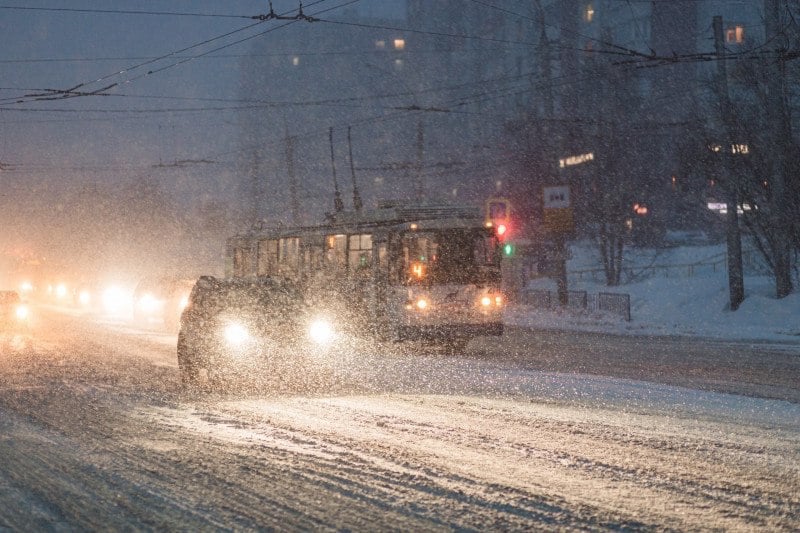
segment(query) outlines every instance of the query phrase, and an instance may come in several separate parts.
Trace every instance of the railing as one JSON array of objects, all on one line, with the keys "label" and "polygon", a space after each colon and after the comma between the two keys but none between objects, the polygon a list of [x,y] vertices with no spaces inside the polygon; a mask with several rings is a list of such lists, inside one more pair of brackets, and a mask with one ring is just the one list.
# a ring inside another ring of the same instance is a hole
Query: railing
[{"label": "railing", "polygon": [[[714,273],[725,270],[727,266],[727,253],[720,253],[697,262],[681,264],[649,265],[642,265],[634,267],[623,267],[622,271],[624,281],[630,282],[653,277],[660,274],[667,278],[692,277],[697,274],[708,272]],[[601,268],[570,270],[568,275],[580,281],[587,279],[594,281],[601,281],[605,279],[605,270]],[[742,256],[745,269],[751,272],[761,271],[763,267],[758,260],[758,255],[752,250],[742,252]]]},{"label": "railing", "polygon": [[[623,293],[613,293],[603,292],[595,294],[591,294],[586,291],[568,291],[566,308],[603,312],[622,317],[627,321],[631,321],[630,300],[630,295]],[[558,296],[555,291],[536,289],[528,289],[521,292],[519,302],[523,304],[540,309],[553,309],[558,307]]]}]

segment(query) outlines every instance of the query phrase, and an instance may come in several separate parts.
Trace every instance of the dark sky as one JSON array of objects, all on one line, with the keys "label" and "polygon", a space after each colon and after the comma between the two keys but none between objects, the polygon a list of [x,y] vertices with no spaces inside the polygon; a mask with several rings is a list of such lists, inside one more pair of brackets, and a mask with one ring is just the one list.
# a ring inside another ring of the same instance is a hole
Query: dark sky
[{"label": "dark sky", "polygon": [[[59,174],[59,180],[76,173],[84,175],[113,169],[123,173],[140,170],[160,161],[206,157],[229,148],[224,140],[231,137],[224,112],[181,112],[168,110],[208,107],[207,103],[186,98],[235,98],[239,64],[235,57],[201,58],[171,67],[188,57],[253,33],[246,31],[121,74],[113,75],[153,58],[169,54],[253,23],[243,18],[116,14],[4,9],[0,11],[0,65],[3,104],[0,113],[4,133],[0,138],[0,159],[28,176],[27,170],[41,177]],[[226,2],[224,11],[218,2],[113,1],[101,2],[50,2],[26,3],[26,7],[57,7],[138,11],[160,11],[217,14],[258,14],[261,2],[243,1]],[[119,84],[105,97],[85,97],[56,101],[36,101],[28,97],[24,103],[13,103],[9,99],[47,89],[67,89],[83,83],[81,90],[96,90],[115,82]],[[233,46],[223,51],[230,55],[243,52],[242,47]],[[148,76],[147,70],[167,67]]]},{"label": "dark sky", "polygon": [[[267,12],[267,1],[237,0],[222,2],[206,0],[181,1],[147,0],[68,1],[43,0],[13,3],[30,9],[0,9],[0,162],[12,166],[15,178],[27,180],[108,180],[110,175],[127,176],[146,171],[153,165],[193,159],[213,160],[221,166],[212,172],[225,172],[235,159],[236,123],[234,107],[239,94],[241,56],[249,51],[255,39],[271,40],[280,48],[280,29],[261,36],[256,35],[282,23],[271,21],[243,30],[256,22],[246,17]],[[100,89],[113,83],[118,83],[103,96],[81,97],[47,102],[24,96],[50,89],[68,89],[82,84],[78,90],[88,91]],[[344,9],[360,9],[360,13],[403,16],[402,2],[390,1],[354,3]],[[305,1],[307,13],[347,4],[346,0]],[[94,10],[187,13],[183,16],[68,11],[81,9]],[[296,8],[296,1],[273,1],[277,13],[285,13]],[[187,61],[190,56],[201,55],[223,46],[222,50]],[[134,68],[151,59],[168,55],[164,59]],[[187,14],[203,14],[215,16],[191,16]]]},{"label": "dark sky", "polygon": [[[41,248],[60,238],[58,225],[67,226],[69,216],[68,198],[89,186],[118,190],[137,180],[156,179],[180,205],[189,206],[230,193],[237,175],[238,121],[242,57],[252,50],[255,40],[271,40],[279,50],[281,21],[260,22],[249,17],[268,12],[267,1],[157,0],[35,0],[5,3],[0,9],[0,202],[4,230],[0,249],[38,242]],[[348,0],[305,0],[308,15],[332,8],[325,16],[343,14],[341,8],[360,9]],[[60,90],[95,91],[116,83],[101,96],[43,99],[41,95]],[[365,2],[369,12],[384,6],[388,15],[402,16],[401,2]],[[274,1],[277,13],[289,13],[297,8],[297,1]],[[121,13],[141,10],[152,14]]]}]

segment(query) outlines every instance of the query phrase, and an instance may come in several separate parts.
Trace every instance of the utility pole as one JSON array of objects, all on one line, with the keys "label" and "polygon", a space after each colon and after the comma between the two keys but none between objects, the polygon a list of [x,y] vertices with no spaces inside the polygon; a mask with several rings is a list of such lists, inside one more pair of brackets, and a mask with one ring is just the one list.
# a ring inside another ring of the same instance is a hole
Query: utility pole
[{"label": "utility pole", "polygon": [[739,189],[732,159],[732,145],[736,142],[731,105],[728,91],[727,74],[723,35],[723,22],[721,16],[713,16],[713,27],[717,65],[716,85],[721,111],[724,135],[720,150],[723,163],[723,170],[725,174],[727,238],[727,263],[728,269],[730,309],[735,312],[744,300],[744,287],[741,242],[741,237],[738,218]]},{"label": "utility pole", "polygon": [[[545,12],[539,0],[535,0],[538,15],[540,60],[539,70],[541,78],[545,85],[543,108],[545,117],[544,125],[536,128],[541,137],[540,141],[543,145],[549,173],[560,182],[563,177],[558,170],[556,163],[560,146],[560,138],[555,140],[552,125],[554,114],[554,94],[552,88],[552,74],[550,42],[546,31]],[[555,278],[559,303],[563,306],[568,305],[568,284],[567,261],[568,252],[566,231],[563,227],[550,228],[554,236],[555,249],[553,254],[552,273]]]},{"label": "utility pole", "polygon": [[781,47],[783,43],[779,38],[783,30],[781,23],[780,10],[781,4],[785,5],[785,0],[764,0],[765,22],[765,42],[771,43],[776,53],[774,58],[768,58],[767,65],[769,72],[767,84],[767,108],[768,126],[770,133],[769,145],[775,149],[770,155],[773,171],[769,179],[772,203],[770,229],[774,243],[774,269],[776,285],[776,298],[783,298],[792,292],[790,240],[790,210],[787,204],[790,196],[786,192],[787,160],[792,134],[787,102],[786,64]]}]

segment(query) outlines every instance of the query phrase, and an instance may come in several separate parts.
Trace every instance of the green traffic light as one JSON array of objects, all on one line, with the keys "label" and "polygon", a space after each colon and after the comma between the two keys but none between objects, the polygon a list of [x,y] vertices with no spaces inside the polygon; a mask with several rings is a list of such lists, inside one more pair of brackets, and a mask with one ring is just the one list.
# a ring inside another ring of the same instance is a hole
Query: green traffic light
[{"label": "green traffic light", "polygon": [[505,256],[509,257],[513,255],[514,253],[514,245],[510,243],[507,243],[503,245],[503,252]]}]

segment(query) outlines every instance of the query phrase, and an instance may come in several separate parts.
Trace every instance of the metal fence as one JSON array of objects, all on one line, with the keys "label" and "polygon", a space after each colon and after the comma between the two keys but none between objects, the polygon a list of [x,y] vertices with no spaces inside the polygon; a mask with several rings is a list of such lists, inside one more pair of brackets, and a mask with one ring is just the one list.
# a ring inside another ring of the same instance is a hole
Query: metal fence
[{"label": "metal fence", "polygon": [[607,312],[621,316],[627,321],[631,321],[630,304],[630,295],[628,294],[602,292],[597,294],[597,306],[599,311]]},{"label": "metal fence", "polygon": [[[725,271],[727,267],[727,253],[721,253],[693,263],[675,264],[656,264],[622,267],[622,280],[627,283],[639,281],[657,276],[668,278],[684,278],[705,274]],[[744,250],[742,256],[744,269],[746,274],[754,275],[763,274],[769,270],[758,254],[752,250]],[[601,281],[605,280],[605,270],[601,268],[570,270],[569,276],[580,281],[586,280]]]},{"label": "metal fence", "polygon": [[[628,321],[631,321],[630,300],[630,295],[623,293],[610,293],[606,292],[591,294],[586,291],[568,291],[566,308],[593,311],[597,311],[617,315]],[[526,305],[540,309],[553,309],[559,306],[558,292],[539,289],[528,289],[521,292],[519,302]]]}]

